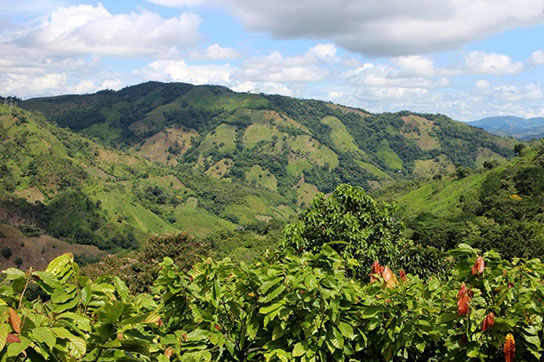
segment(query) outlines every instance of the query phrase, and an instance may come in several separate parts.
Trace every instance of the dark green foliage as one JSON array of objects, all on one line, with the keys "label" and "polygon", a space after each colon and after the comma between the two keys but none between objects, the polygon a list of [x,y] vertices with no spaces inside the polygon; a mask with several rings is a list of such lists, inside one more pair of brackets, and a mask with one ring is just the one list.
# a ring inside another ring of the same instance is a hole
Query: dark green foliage
[{"label": "dark green foliage", "polygon": [[1,251],[2,256],[6,259],[9,259],[12,255],[12,250],[8,247],[3,247]]},{"label": "dark green foliage", "polygon": [[106,245],[95,232],[105,224],[106,220],[97,205],[79,190],[69,190],[60,194],[49,203],[46,208],[42,219],[49,233],[56,237],[73,240],[83,244],[93,244],[103,248],[111,248],[113,245]]},{"label": "dark green foliage", "polygon": [[96,277],[108,275],[113,276],[118,276],[128,284],[131,290],[138,292],[150,291],[149,289],[156,279],[160,269],[159,262],[166,257],[171,258],[182,270],[186,271],[195,263],[201,259],[201,257],[208,256],[211,252],[209,243],[201,240],[198,240],[191,236],[183,233],[169,234],[151,236],[143,245],[140,250],[119,255],[108,255],[100,260],[92,262],[84,267],[83,271],[87,276]]},{"label": "dark green foliage", "polygon": [[[312,201],[311,207],[302,213],[298,221],[288,226],[285,231],[283,246],[285,248],[291,247],[300,251],[317,251],[325,244],[330,243],[333,248],[346,258],[354,258],[362,265],[366,266],[378,259],[386,264],[397,265],[400,248],[407,242],[401,238],[402,225],[394,217],[396,206],[375,201],[365,193],[364,189],[347,185],[340,185],[328,199],[322,194],[318,194]],[[364,274],[364,270],[359,272]]]}]

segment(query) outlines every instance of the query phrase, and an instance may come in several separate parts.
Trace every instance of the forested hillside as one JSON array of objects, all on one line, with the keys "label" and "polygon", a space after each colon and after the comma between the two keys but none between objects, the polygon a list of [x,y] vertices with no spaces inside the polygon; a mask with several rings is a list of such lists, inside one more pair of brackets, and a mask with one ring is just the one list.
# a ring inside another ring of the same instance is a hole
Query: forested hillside
[{"label": "forested hillside", "polygon": [[[6,238],[15,238],[9,244],[17,241],[23,244],[25,238],[46,234],[74,243],[95,245],[104,250],[134,249],[154,233],[162,234],[181,230],[201,236],[217,231],[235,230],[236,225],[246,225],[274,218],[285,219],[294,214],[296,206],[292,200],[263,189],[259,190],[240,184],[212,178],[195,169],[181,165],[173,167],[152,163],[136,155],[112,149],[48,122],[44,116],[14,107],[0,105],[0,219],[3,244],[8,242]],[[30,242],[7,259],[2,256],[2,264],[14,265],[16,259],[20,257],[26,266],[31,254],[46,254],[39,242]],[[40,244],[38,249],[31,247]]]},{"label": "forested hillside", "polygon": [[514,141],[500,138],[437,114],[414,114],[409,112],[374,114],[362,110],[320,101],[306,100],[274,95],[236,93],[224,87],[212,86],[194,86],[189,84],[148,82],[116,91],[102,91],[95,94],[31,99],[23,102],[22,107],[42,112],[61,127],[66,127],[112,147],[117,147],[165,165],[183,164],[197,169],[216,179],[237,180],[294,198],[299,205],[306,205],[318,191],[329,193],[341,182],[373,189],[400,178],[426,177],[445,172],[454,172],[457,166],[480,167],[486,161],[512,157]]}]

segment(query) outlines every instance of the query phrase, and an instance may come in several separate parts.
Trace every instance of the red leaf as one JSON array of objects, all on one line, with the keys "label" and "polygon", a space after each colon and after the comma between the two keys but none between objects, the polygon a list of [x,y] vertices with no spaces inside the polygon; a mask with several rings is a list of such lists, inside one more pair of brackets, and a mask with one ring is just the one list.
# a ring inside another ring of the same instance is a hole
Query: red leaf
[{"label": "red leaf", "polygon": [[483,258],[480,256],[478,256],[471,270],[472,275],[480,274],[483,273],[485,265]]},{"label": "red leaf", "polygon": [[380,271],[381,267],[378,260],[375,260],[372,265],[371,268],[371,274],[380,274]]},{"label": "red leaf", "polygon": [[219,331],[221,330],[221,327],[220,326],[216,324],[215,327],[216,330]]},{"label": "red leaf", "polygon": [[20,338],[17,336],[13,334],[8,334],[6,339],[6,343],[11,343],[20,342]]},{"label": "red leaf", "polygon": [[466,294],[467,293],[467,289],[465,284],[464,281],[461,285],[461,286],[458,292],[457,296],[458,300],[461,296]]},{"label": "red leaf", "polygon": [[375,260],[372,265],[371,267],[370,280],[372,282],[376,281],[377,279],[375,275],[377,274],[380,275],[383,267],[381,267],[378,260]]},{"label": "red leaf", "polygon": [[493,312],[489,312],[484,319],[482,327],[482,331],[485,331],[493,327],[494,323],[494,314]]},{"label": "red leaf", "polygon": [[[469,305],[470,297],[467,292],[466,287],[463,282],[463,284],[458,294],[458,299],[457,303],[458,307],[458,315],[465,315],[468,313],[469,309]],[[464,287],[464,292],[463,290]]]},{"label": "red leaf", "polygon": [[469,304],[470,298],[468,295],[464,295],[459,298],[457,303],[458,305],[458,314],[462,316],[467,314],[469,310]]},{"label": "red leaf", "polygon": [[19,315],[11,308],[8,309],[9,317],[9,321],[14,331],[15,332],[19,334],[21,333],[21,326],[20,328],[21,322]]},{"label": "red leaf", "polygon": [[399,272],[399,278],[404,282],[408,281],[407,280],[406,273],[403,268]]},{"label": "red leaf", "polygon": [[515,341],[513,336],[510,332],[506,337],[504,345],[505,362],[512,362],[514,361],[515,353]]},{"label": "red leaf", "polygon": [[384,269],[382,274],[383,274],[384,281],[387,288],[393,288],[398,282],[395,276],[395,275],[387,265]]}]

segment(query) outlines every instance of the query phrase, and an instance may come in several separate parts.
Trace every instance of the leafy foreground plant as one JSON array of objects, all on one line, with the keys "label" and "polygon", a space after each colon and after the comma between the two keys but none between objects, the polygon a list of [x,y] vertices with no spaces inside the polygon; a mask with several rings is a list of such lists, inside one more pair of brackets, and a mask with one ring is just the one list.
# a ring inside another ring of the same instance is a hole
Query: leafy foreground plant
[{"label": "leafy foreground plant", "polygon": [[4,360],[140,360],[176,360],[189,361],[212,360],[295,360],[306,361],[355,360],[464,360],[475,358],[482,360],[540,360],[544,309],[543,265],[537,260],[508,262],[492,251],[479,256],[477,250],[464,245],[450,252],[458,264],[447,281],[434,278],[426,280],[401,272],[397,276],[387,267],[374,262],[370,282],[347,278],[358,264],[353,260],[345,260],[326,244],[319,252],[296,255],[290,249],[269,255],[253,265],[235,264],[228,259],[217,262],[208,259],[194,265],[187,275],[181,271],[166,257],[152,293],[132,296],[120,278],[100,278],[94,282],[78,275],[78,268],[69,254],[56,258],[44,272],[7,269],[0,287],[0,357]]}]

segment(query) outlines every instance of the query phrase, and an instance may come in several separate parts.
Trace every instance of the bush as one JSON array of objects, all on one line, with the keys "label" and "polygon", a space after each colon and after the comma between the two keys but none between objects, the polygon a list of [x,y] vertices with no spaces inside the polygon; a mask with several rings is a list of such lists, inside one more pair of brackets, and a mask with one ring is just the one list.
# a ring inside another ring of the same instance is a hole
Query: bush
[{"label": "bush", "polygon": [[2,256],[6,259],[9,259],[12,255],[12,251],[9,247],[5,246],[7,247],[3,247],[1,251]]}]

